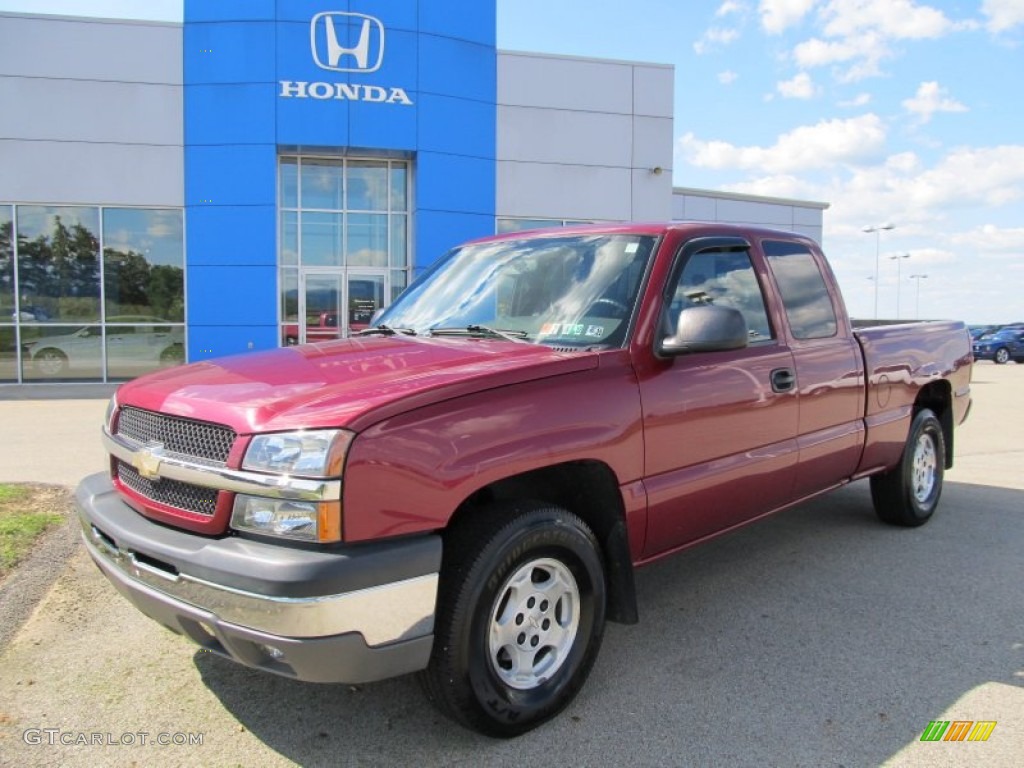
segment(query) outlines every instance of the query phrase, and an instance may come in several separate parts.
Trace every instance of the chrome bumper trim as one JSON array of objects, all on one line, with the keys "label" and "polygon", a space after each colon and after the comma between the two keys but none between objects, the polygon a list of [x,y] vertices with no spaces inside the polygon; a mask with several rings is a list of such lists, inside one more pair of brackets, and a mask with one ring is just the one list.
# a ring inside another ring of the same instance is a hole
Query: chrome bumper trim
[{"label": "chrome bumper trim", "polygon": [[131,589],[135,583],[157,591],[171,598],[212,614],[219,620],[273,635],[294,638],[318,638],[357,632],[363,636],[368,646],[372,647],[429,635],[433,630],[438,577],[435,573],[347,593],[303,598],[275,597],[248,592],[215,584],[184,574],[165,571],[142,560],[134,552],[117,548],[92,525],[83,520],[83,539],[92,557],[106,574]]},{"label": "chrome bumper trim", "polygon": [[273,498],[310,501],[335,501],[341,499],[341,481],[337,479],[302,478],[285,475],[273,475],[229,468],[222,465],[192,461],[176,455],[164,453],[157,449],[122,435],[111,434],[105,426],[102,432],[103,445],[111,455],[135,468],[147,479],[166,478],[204,487]]}]

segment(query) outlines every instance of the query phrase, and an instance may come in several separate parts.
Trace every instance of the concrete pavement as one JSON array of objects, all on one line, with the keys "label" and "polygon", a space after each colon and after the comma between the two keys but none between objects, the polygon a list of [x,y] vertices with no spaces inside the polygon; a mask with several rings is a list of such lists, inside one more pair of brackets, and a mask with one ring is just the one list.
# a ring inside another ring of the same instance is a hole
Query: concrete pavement
[{"label": "concrete pavement", "polygon": [[[957,436],[956,457],[937,518],[919,530],[892,529],[875,521],[865,482],[846,488],[638,572],[641,623],[633,627],[610,625],[594,672],[579,698],[555,721],[514,741],[495,741],[472,734],[436,716],[410,677],[360,687],[307,685],[250,671],[201,651],[149,621],[115,593],[78,548],[36,611],[0,657],[0,765],[40,765],[553,765],[1018,766],[1024,749],[1024,474],[1023,366],[976,366],[973,416]],[[78,400],[0,400],[0,480],[39,480],[69,485],[104,465],[97,436],[106,398]],[[920,735],[931,720],[996,721],[987,743],[920,742]],[[203,744],[153,744],[160,734],[186,741],[198,733]]]}]

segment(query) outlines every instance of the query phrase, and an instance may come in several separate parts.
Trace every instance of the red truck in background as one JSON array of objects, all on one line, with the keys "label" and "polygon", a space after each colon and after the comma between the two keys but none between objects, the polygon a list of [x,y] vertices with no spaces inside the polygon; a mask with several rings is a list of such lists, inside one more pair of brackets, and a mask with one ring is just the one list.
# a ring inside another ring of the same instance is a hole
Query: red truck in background
[{"label": "red truck in background", "polygon": [[852,481],[869,478],[875,511],[884,523],[918,527],[936,512],[956,432],[970,406],[971,345],[962,322],[933,322],[854,330],[827,263],[815,241],[791,233],[716,224],[675,223],[570,228],[496,237],[457,247],[405,291],[369,328],[351,339],[223,358],[157,372],[124,384],[111,402],[103,432],[111,470],[82,480],[77,495],[86,546],[103,573],[144,613],[215,653],[252,667],[307,681],[358,683],[419,671],[428,696],[453,719],[489,735],[517,736],[557,714],[579,691],[597,657],[606,621],[638,622],[633,569]]}]

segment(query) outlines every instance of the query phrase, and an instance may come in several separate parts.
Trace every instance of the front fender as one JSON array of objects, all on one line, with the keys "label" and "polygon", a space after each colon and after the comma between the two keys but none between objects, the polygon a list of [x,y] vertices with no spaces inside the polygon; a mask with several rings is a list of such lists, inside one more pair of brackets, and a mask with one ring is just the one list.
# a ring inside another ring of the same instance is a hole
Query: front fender
[{"label": "front fender", "polygon": [[346,541],[362,541],[442,529],[462,502],[482,488],[508,477],[569,461],[599,461],[610,467],[621,487],[642,477],[643,465],[641,413],[638,385],[626,351],[603,352],[597,368],[491,389],[421,408],[383,420],[361,432],[350,447],[343,483],[343,536]]}]

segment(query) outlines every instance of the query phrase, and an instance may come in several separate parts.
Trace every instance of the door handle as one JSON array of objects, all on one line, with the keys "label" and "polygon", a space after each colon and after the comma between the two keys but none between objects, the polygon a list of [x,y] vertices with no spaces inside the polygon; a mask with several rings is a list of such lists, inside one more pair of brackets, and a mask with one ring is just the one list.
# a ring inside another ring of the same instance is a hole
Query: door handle
[{"label": "door handle", "polygon": [[790,391],[794,389],[796,385],[796,376],[793,370],[788,368],[780,368],[772,371],[770,375],[771,380],[772,390],[777,393],[781,393]]}]

